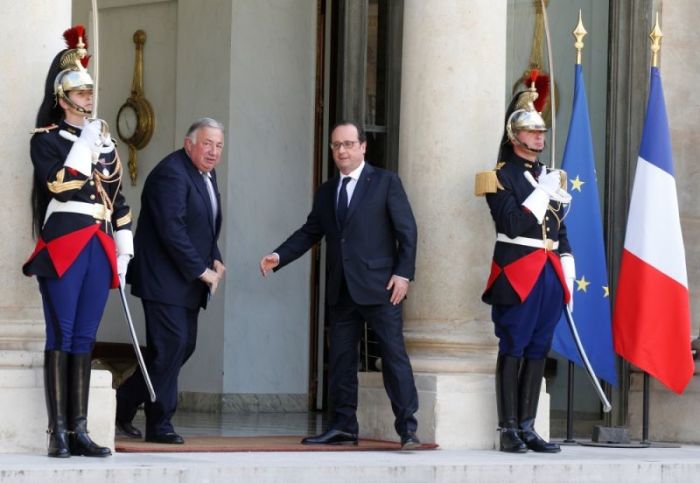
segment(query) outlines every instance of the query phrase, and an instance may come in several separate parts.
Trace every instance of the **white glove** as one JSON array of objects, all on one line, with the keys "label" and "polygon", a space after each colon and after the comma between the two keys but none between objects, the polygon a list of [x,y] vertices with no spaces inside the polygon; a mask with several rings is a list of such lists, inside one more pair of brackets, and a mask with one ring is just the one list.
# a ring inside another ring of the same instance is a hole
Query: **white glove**
[{"label": "white glove", "polygon": [[554,193],[560,188],[561,182],[561,172],[558,170],[552,170],[545,173],[544,172],[539,176],[538,183],[538,187],[543,190],[551,196]]},{"label": "white glove", "polygon": [[73,145],[66,159],[64,166],[74,169],[81,173],[87,177],[91,177],[93,162],[96,162],[100,154],[111,152],[114,148],[113,142],[109,138],[109,146],[104,146],[105,138],[102,133],[102,129],[103,121],[97,119],[90,121],[85,118],[80,137],[63,130],[58,133],[64,138],[73,141]]},{"label": "white glove", "polygon": [[126,254],[122,254],[117,256],[117,271],[121,287],[126,287],[126,283],[125,278],[128,266],[129,261],[131,260],[131,256]]},{"label": "white glove", "polygon": [[[537,219],[538,223],[542,223],[549,204],[550,196],[543,190],[535,186],[535,188],[531,194],[523,201],[522,205],[530,211]],[[526,179],[529,175],[528,181],[530,178],[537,186],[537,183],[529,172],[525,171]]]},{"label": "white glove", "polygon": [[566,204],[570,203],[572,198],[570,194],[561,188],[561,172],[558,170],[546,170],[539,176],[539,184],[534,178],[530,172],[527,171],[523,174],[532,186],[545,192],[552,201],[560,202]]},{"label": "white glove", "polygon": [[573,313],[574,295],[574,283],[576,275],[575,262],[573,255],[569,254],[561,254],[560,259],[563,273],[570,295],[570,300],[568,304],[569,311]]},{"label": "white glove", "polygon": [[82,131],[76,142],[80,143],[87,147],[92,152],[96,154],[100,154],[100,149],[103,145],[102,136],[102,120],[96,119],[91,121],[86,118],[82,127]]}]

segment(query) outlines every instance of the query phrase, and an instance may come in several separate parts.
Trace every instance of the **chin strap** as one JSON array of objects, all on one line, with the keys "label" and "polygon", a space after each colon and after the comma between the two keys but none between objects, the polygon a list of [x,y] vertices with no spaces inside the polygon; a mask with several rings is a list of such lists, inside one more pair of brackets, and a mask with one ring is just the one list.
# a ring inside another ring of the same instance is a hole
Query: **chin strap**
[{"label": "chin strap", "polygon": [[93,112],[92,110],[88,110],[79,105],[74,102],[66,95],[61,95],[60,98],[70,107],[76,110],[80,113],[86,115],[86,117],[91,117]]},{"label": "chin strap", "polygon": [[544,146],[543,148],[538,150],[533,148],[532,148],[518,139],[515,135],[512,140],[513,144],[518,145],[518,146],[531,152],[537,154],[541,153],[544,149]]}]

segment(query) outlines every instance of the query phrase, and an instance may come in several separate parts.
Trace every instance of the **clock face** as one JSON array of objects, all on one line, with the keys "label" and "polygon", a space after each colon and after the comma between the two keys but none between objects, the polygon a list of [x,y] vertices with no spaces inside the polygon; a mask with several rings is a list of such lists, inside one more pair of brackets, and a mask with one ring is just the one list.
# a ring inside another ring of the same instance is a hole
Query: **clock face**
[{"label": "clock face", "polygon": [[117,123],[119,137],[125,142],[132,138],[136,131],[138,122],[138,116],[134,107],[130,104],[124,104],[118,112]]}]

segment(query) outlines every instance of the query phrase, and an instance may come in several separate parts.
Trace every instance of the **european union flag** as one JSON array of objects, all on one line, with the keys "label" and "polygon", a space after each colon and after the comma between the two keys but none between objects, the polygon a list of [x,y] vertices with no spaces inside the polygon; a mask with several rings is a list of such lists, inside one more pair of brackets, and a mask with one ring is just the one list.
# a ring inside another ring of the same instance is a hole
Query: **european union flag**
[{"label": "european union flag", "polygon": [[[574,316],[581,341],[591,364],[597,376],[612,384],[616,384],[615,356],[612,340],[611,314],[602,224],[589,118],[582,67],[579,63],[575,68],[574,100],[568,135],[563,158],[562,168],[567,172],[572,202],[570,211],[566,219],[567,232],[576,263],[576,278],[572,295],[574,300]],[[583,365],[566,320],[562,317],[555,330],[552,349],[582,367]]]}]

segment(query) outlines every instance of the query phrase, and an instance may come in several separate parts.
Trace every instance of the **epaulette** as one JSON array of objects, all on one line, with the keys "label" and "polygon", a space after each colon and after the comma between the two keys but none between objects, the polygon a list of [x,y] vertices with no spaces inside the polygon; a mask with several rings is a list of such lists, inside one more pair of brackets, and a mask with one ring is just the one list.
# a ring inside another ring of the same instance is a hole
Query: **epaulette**
[{"label": "epaulette", "polygon": [[43,133],[47,133],[54,129],[58,128],[58,124],[51,124],[51,125],[30,130],[30,134]]},{"label": "epaulette", "polygon": [[504,188],[499,181],[496,172],[507,163],[503,162],[499,162],[493,170],[478,172],[475,178],[475,196],[484,196],[485,194],[496,193],[498,189],[504,189]]}]

